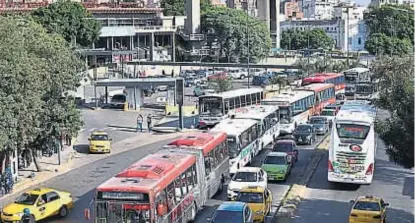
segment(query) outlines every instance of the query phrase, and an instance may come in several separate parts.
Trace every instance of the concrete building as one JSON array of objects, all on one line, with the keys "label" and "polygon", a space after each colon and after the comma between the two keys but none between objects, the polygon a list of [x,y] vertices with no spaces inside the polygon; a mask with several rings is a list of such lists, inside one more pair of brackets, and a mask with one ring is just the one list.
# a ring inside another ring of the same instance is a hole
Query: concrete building
[{"label": "concrete building", "polygon": [[302,12],[304,13],[304,17],[310,19],[312,18],[318,20],[325,20],[332,19],[333,13],[333,7],[337,4],[338,0],[303,0],[301,3]]},{"label": "concrete building", "polygon": [[273,49],[274,48],[280,48],[280,0],[258,0],[258,16],[261,20],[265,21],[269,29],[271,34],[271,40]]},{"label": "concrete building", "polygon": [[227,0],[226,3],[229,8],[241,9],[248,12],[249,15],[253,17],[257,17],[258,15],[258,1],[262,1],[260,0]]},{"label": "concrete building", "polygon": [[294,18],[298,20],[298,19],[302,19],[304,16],[303,12],[301,10],[299,2],[292,0],[293,1],[285,2],[284,5],[284,12],[285,20],[289,20]]},{"label": "concrete building", "polygon": [[[354,21],[350,20],[349,25],[346,19],[316,20],[312,19],[310,20],[297,20],[285,21],[281,22],[281,30],[294,29],[305,30],[318,28],[323,29],[325,33],[335,41],[335,48],[346,52],[348,48],[350,52],[351,51],[360,51],[364,50],[364,46],[367,35],[366,30],[365,23],[361,20],[356,20]],[[347,25],[349,28],[347,29]]]}]

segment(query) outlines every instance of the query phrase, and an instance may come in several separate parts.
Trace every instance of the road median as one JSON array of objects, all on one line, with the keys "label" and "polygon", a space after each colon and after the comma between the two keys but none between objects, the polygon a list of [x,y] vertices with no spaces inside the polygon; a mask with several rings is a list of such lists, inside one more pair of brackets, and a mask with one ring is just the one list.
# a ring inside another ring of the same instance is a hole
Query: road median
[{"label": "road median", "polygon": [[276,216],[287,217],[291,217],[297,207],[308,193],[307,189],[307,185],[311,179],[316,169],[322,158],[324,153],[321,148],[327,148],[328,144],[327,139],[330,139],[329,135],[324,137],[316,147],[312,154],[309,162],[306,166],[303,172],[304,173],[298,180],[296,184],[291,185],[281,202],[280,207],[277,212]]}]

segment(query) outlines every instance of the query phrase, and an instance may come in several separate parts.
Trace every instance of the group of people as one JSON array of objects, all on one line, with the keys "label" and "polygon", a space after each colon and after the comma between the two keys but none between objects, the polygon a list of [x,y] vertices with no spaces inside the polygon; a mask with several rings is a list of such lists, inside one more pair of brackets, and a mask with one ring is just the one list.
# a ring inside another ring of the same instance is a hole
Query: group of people
[{"label": "group of people", "polygon": [[8,194],[12,192],[13,187],[14,183],[10,167],[6,167],[5,171],[4,172],[1,176],[0,183],[1,181],[1,188],[3,189],[3,193],[6,194]]},{"label": "group of people", "polygon": [[[143,132],[143,128],[144,118],[140,113],[139,116],[137,118],[137,123],[136,132]],[[152,124],[152,118],[150,114],[148,114],[147,119],[147,127],[149,132],[151,132]]]}]

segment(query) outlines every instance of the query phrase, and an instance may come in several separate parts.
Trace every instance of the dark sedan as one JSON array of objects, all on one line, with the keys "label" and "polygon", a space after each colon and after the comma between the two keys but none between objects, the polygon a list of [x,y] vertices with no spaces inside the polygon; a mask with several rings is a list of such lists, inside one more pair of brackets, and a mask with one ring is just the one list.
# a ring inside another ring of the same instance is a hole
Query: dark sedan
[{"label": "dark sedan", "polygon": [[296,143],[294,140],[290,139],[284,139],[282,140],[278,140],[275,144],[273,148],[273,151],[278,152],[284,152],[288,154],[296,161],[298,160],[298,151],[296,148]]},{"label": "dark sedan", "polygon": [[297,145],[298,144],[305,144],[312,145],[316,138],[316,133],[314,129],[313,125],[309,124],[299,124],[294,131],[293,136],[295,137]]},{"label": "dark sedan", "polygon": [[316,134],[324,135],[329,132],[330,127],[329,126],[329,121],[326,117],[322,116],[314,116],[313,118],[312,116],[308,122],[308,124],[314,125],[313,126],[315,130]]}]

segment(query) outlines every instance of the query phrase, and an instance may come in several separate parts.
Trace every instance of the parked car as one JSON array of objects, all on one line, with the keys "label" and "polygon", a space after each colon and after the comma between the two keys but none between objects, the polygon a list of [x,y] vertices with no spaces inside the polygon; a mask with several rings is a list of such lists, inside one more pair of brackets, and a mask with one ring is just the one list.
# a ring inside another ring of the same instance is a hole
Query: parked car
[{"label": "parked car", "polygon": [[247,203],[241,202],[223,202],[217,209],[211,218],[209,217],[205,220],[209,223],[253,223],[253,214]]},{"label": "parked car", "polygon": [[215,74],[208,77],[208,81],[213,81],[222,79],[223,80],[229,79],[231,77],[229,77],[227,72],[222,72],[218,73],[215,73]]},{"label": "parked car", "polygon": [[102,131],[94,131],[89,137],[88,139],[89,143],[89,153],[109,153],[111,152],[111,148],[112,140],[106,132]]},{"label": "parked car", "polygon": [[314,128],[316,132],[316,134],[324,135],[329,132],[330,127],[329,124],[329,120],[326,118],[328,117],[320,116],[314,116],[309,119],[308,124],[311,124]]},{"label": "parked car", "polygon": [[110,107],[113,108],[123,108],[126,101],[127,101],[127,97],[126,94],[117,94],[113,95],[110,101]]},{"label": "parked car", "polygon": [[227,193],[228,199],[232,200],[235,199],[241,189],[250,186],[257,186],[265,188],[267,188],[267,175],[265,171],[260,168],[256,167],[242,167],[237,171],[231,179],[231,180],[228,186],[228,190]]},{"label": "parked car", "polygon": [[297,126],[293,133],[294,138],[295,137],[297,145],[298,144],[307,144],[312,145],[316,138],[316,134],[313,126],[309,124],[301,124]]},{"label": "parked car", "polygon": [[265,170],[267,172],[268,176],[268,180],[281,180],[285,181],[290,173],[291,172],[292,164],[292,157],[286,153],[284,152],[271,152],[267,154],[267,155],[261,166],[261,168]]},{"label": "parked car", "polygon": [[273,149],[274,152],[284,152],[292,156],[294,162],[298,160],[298,151],[296,147],[297,147],[295,140],[296,139],[281,139],[283,140],[279,140],[274,144]]},{"label": "parked car", "polygon": [[237,69],[235,70],[231,70],[229,71],[229,75],[234,79],[246,79],[244,78],[248,77],[248,73],[247,70],[243,69]]},{"label": "parked car", "polygon": [[185,85],[185,87],[189,87],[197,85],[201,83],[202,82],[199,78],[195,77],[188,77],[184,79]]}]

